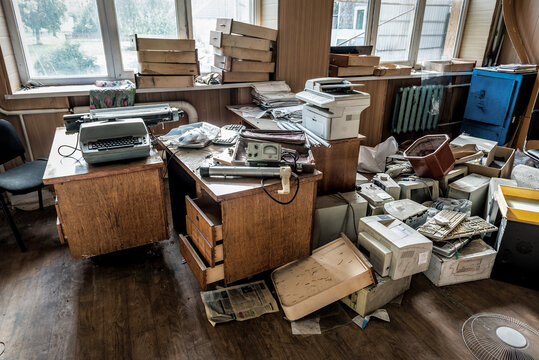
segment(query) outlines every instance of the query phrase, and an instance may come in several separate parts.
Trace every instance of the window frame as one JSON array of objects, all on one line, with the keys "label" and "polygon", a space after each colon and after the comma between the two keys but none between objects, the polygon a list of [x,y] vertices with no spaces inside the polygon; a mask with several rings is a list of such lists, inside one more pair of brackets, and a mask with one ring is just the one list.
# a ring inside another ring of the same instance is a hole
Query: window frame
[{"label": "window frame", "polygon": [[[134,72],[123,68],[121,48],[116,13],[115,1],[105,0],[95,0],[97,7],[99,24],[102,38],[105,57],[107,76],[79,76],[55,78],[31,78],[24,50],[24,46],[22,42],[22,37],[17,24],[22,24],[15,7],[13,0],[1,0],[17,65],[20,79],[22,84],[26,84],[30,81],[38,81],[45,85],[74,85],[91,84],[98,80],[107,80],[130,79],[134,79]],[[192,39],[191,0],[174,0],[176,9],[176,20],[179,39]]]}]

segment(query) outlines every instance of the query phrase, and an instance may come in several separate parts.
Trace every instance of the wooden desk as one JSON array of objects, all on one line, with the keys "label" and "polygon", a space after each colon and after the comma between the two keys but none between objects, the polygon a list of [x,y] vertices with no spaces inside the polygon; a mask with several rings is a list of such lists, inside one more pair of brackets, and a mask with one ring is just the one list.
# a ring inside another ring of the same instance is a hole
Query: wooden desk
[{"label": "wooden desk", "polygon": [[[263,191],[259,179],[251,178],[226,179],[220,178],[204,178],[200,176],[199,167],[213,164],[212,155],[227,150],[223,147],[209,146],[201,150],[190,149],[166,148],[172,211],[174,226],[180,235],[180,250],[203,289],[209,284],[220,280],[229,283],[272,269],[289,262],[310,255],[311,251],[311,236],[316,195],[316,183],[323,175],[319,172],[300,176],[300,189],[294,201],[288,205],[280,205],[269,198]],[[296,189],[297,180],[291,180],[291,195],[277,195],[275,191],[281,187],[280,179],[272,179],[265,182],[265,189],[280,201],[287,201],[292,197]]]},{"label": "wooden desk", "polygon": [[[162,175],[164,164],[159,155],[152,150],[151,155],[144,159],[98,165],[87,164],[78,150],[72,157],[64,158],[58,154],[58,147],[64,144],[75,146],[77,134],[65,135],[65,128],[57,128],[43,179],[45,184],[54,186],[57,199],[56,207],[58,218],[57,224],[61,242],[67,239],[72,257],[76,259],[89,257],[163,240],[169,238],[165,202],[165,196]],[[63,152],[70,152],[64,148]]]},{"label": "wooden desk", "polygon": [[[328,141],[332,146],[329,148],[324,146],[310,147],[316,162],[316,168],[323,173],[323,178],[318,184],[318,193],[320,194],[351,191],[355,189],[355,185],[360,144],[367,138],[359,133],[356,138]],[[266,130],[280,130],[276,123],[268,117],[264,117],[259,119],[253,116],[244,115],[243,111],[248,110],[259,109],[255,106],[251,105],[240,105],[236,106],[226,106],[234,115],[235,122],[247,126],[245,127]]]}]

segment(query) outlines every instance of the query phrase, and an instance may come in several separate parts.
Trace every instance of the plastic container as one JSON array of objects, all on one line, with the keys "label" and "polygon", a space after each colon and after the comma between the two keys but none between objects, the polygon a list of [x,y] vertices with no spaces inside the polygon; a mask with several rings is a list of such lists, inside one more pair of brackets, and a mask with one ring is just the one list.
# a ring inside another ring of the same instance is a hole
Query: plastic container
[{"label": "plastic container", "polygon": [[453,169],[455,162],[454,157],[449,145],[450,136],[444,135],[426,135],[417,140],[404,152],[404,156],[411,164],[416,174],[421,177],[428,177],[438,179],[444,176]]}]

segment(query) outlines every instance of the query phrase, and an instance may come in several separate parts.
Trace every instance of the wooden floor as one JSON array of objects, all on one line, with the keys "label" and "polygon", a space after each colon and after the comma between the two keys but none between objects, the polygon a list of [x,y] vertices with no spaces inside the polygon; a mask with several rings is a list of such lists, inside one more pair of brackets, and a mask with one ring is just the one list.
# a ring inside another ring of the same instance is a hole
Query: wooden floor
[{"label": "wooden floor", "polygon": [[171,240],[89,260],[71,260],[67,246],[58,244],[53,206],[42,211],[16,212],[16,220],[30,251],[20,254],[3,216],[0,214],[0,341],[5,343],[5,350],[0,359],[280,359],[467,359],[472,358],[461,339],[461,326],[470,315],[480,312],[492,312],[513,316],[539,329],[539,292],[492,280],[481,281],[437,289],[421,274],[414,276],[411,289],[405,294],[401,305],[388,305],[387,309],[391,317],[391,324],[373,320],[364,331],[351,322],[317,336],[294,336],[282,312],[264,316],[255,320],[225,324],[213,328],[207,321],[199,295],[200,287],[180,255],[177,241]]}]

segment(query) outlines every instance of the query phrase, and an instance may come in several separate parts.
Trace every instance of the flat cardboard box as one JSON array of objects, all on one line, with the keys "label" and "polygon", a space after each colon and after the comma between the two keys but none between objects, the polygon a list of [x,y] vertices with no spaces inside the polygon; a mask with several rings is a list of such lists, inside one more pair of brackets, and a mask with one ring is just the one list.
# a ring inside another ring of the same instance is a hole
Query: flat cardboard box
[{"label": "flat cardboard box", "polygon": [[158,75],[154,76],[150,75],[142,75],[136,74],[135,77],[136,86],[138,89],[151,88],[169,88],[190,87],[194,87],[194,76],[190,75],[182,76],[176,76]]},{"label": "flat cardboard box", "polygon": [[474,137],[465,134],[461,134],[450,142],[450,146],[463,146],[469,144],[474,144],[478,150],[480,150],[487,154],[487,159],[486,164],[491,164],[494,154],[493,150],[497,147],[497,142],[495,141]]},{"label": "flat cardboard box", "polygon": [[369,286],[351,294],[341,299],[341,301],[363,317],[371,313],[387,304],[410,288],[411,280],[412,276],[405,277],[400,279],[394,280],[388,277],[382,277],[376,273],[377,283]]},{"label": "flat cardboard box", "polygon": [[137,51],[153,50],[172,51],[195,51],[195,40],[183,39],[171,39],[149,38],[142,38],[135,35],[134,39]]},{"label": "flat cardboard box", "polygon": [[330,54],[330,64],[343,67],[364,66],[376,66],[379,64],[380,58],[379,56],[369,55],[347,54]]},{"label": "flat cardboard box", "polygon": [[[503,178],[510,179],[514,161],[515,153],[515,149],[510,148],[506,147],[498,146],[491,153],[490,160],[487,166],[477,164],[473,163],[464,163],[468,168],[468,173],[474,173],[482,175],[489,177],[499,178]],[[493,161],[497,158],[504,158],[505,164],[501,168],[493,167]]]},{"label": "flat cardboard box", "polygon": [[497,254],[495,250],[480,239],[476,239],[471,241],[467,246],[460,250],[458,258],[455,255],[450,258],[446,258],[433,252],[431,257],[429,267],[424,273],[435,286],[443,286],[491,278],[490,276],[494,263]]},{"label": "flat cardboard box", "polygon": [[365,257],[351,242],[343,233],[340,238],[333,241],[320,248],[314,250],[311,256],[287,264],[278,268],[272,272],[271,276],[279,301],[288,320],[293,321],[301,318],[348,295],[376,282],[375,276],[370,263]]},{"label": "flat cardboard box", "polygon": [[476,60],[454,59],[449,60],[438,60],[424,61],[423,66],[424,70],[429,70],[441,72],[471,72],[476,64]]},{"label": "flat cardboard box", "polygon": [[249,49],[236,47],[231,47],[225,46],[219,48],[214,46],[214,54],[222,56],[226,56],[239,59],[248,60],[260,61],[265,62],[271,62],[272,56],[272,51],[266,51],[253,49]]},{"label": "flat cardboard box", "polygon": [[214,66],[221,69],[234,72],[252,72],[273,73],[275,70],[275,62],[264,62],[256,61],[240,60],[236,59],[226,56],[214,55]]},{"label": "flat cardboard box", "polygon": [[390,64],[385,64],[381,65],[375,66],[374,71],[374,75],[377,76],[406,76],[411,74],[412,67],[404,65]]},{"label": "flat cardboard box", "polygon": [[218,18],[216,22],[216,31],[220,31],[226,34],[236,34],[275,41],[277,39],[278,31],[274,29],[269,28],[250,24],[241,22],[231,19],[222,18]]},{"label": "flat cardboard box", "polygon": [[336,77],[357,76],[361,76],[372,75],[374,71],[374,66],[361,66],[345,67],[341,67],[333,65],[329,65],[329,76]]},{"label": "flat cardboard box", "polygon": [[218,73],[222,76],[223,83],[247,82],[269,81],[269,73],[253,72],[231,72],[212,66],[210,71]]},{"label": "flat cardboard box", "polygon": [[476,215],[483,216],[485,204],[487,199],[488,188],[490,182],[490,178],[477,174],[471,174],[450,184],[449,187],[447,197],[455,199],[469,199],[472,203],[471,215]]},{"label": "flat cardboard box", "polygon": [[221,47],[226,46],[243,48],[259,50],[270,50],[271,45],[271,41],[266,39],[253,38],[251,37],[238,35],[226,34],[222,32],[218,31],[210,31],[210,44],[216,47]]},{"label": "flat cardboard box", "polygon": [[[318,196],[316,200],[316,204],[313,227],[313,249],[324,245],[340,237],[341,230],[344,231],[348,238],[353,239],[357,238],[356,230],[359,224],[359,218],[366,216],[367,208],[367,201],[354,191],[350,192],[342,193],[343,199],[336,194]],[[348,205],[350,203],[352,207],[351,210]]]},{"label": "flat cardboard box", "polygon": [[190,75],[194,76],[199,75],[199,71],[198,64],[181,64],[159,63],[139,63],[139,72],[144,75]]},{"label": "flat cardboard box", "polygon": [[509,220],[514,221],[532,224],[533,225],[539,225],[539,189],[532,189],[508,186],[502,185],[498,185],[499,187],[496,195],[498,206],[503,217]]},{"label": "flat cardboard box", "polygon": [[197,64],[197,50],[193,51],[137,51],[138,61],[140,63],[144,62],[167,63],[172,63]]}]

